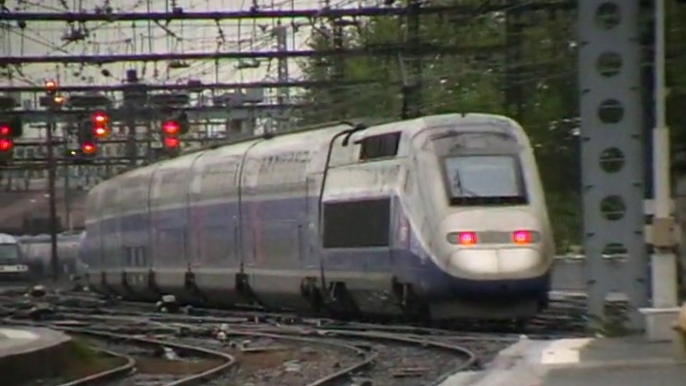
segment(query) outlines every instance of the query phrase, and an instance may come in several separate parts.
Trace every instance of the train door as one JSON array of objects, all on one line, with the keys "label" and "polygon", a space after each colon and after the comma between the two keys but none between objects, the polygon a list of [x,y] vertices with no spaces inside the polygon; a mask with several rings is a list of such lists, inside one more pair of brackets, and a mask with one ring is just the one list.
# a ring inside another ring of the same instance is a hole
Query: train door
[{"label": "train door", "polygon": [[306,218],[302,227],[303,235],[303,253],[302,257],[303,261],[303,268],[308,272],[311,277],[316,277],[319,282],[324,283],[323,248],[321,241],[321,207],[320,209],[323,178],[324,166],[327,162],[329,147],[328,141],[324,141],[319,148],[312,152],[306,170],[306,177],[307,203]]},{"label": "train door", "polygon": [[321,187],[322,173],[310,168],[308,164],[308,169],[306,173],[306,189],[307,193],[306,208],[306,215],[301,227],[301,243],[302,247],[301,252],[302,266],[306,271],[319,272],[321,267],[321,246],[319,234],[319,200]]}]

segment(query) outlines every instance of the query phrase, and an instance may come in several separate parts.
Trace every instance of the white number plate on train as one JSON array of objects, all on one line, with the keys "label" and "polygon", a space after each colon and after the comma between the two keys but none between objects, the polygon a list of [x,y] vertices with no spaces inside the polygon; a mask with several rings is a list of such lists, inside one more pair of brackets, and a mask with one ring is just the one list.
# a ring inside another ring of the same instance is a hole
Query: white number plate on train
[{"label": "white number plate on train", "polygon": [[0,265],[0,272],[24,272],[28,271],[28,267],[25,265]]}]

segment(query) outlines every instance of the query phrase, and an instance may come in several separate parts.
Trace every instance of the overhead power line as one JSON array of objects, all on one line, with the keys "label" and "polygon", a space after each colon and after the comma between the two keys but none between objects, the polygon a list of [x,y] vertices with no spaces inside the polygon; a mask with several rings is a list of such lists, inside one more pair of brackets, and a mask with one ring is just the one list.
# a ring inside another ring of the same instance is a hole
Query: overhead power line
[{"label": "overhead power line", "polygon": [[[10,12],[0,14],[0,20],[31,21],[59,21],[76,22],[99,21],[107,22],[126,21],[159,21],[182,20],[224,20],[294,18],[327,18],[352,17],[395,16],[404,16],[411,12],[408,7],[390,7],[386,8],[372,7],[357,8],[284,10],[260,10],[217,12],[142,12],[108,13],[70,12],[61,13],[55,12],[22,12],[18,13]],[[455,14],[469,17],[479,14],[501,11],[514,7],[510,5],[493,5],[487,4],[482,6],[464,5],[440,6],[426,6],[421,8],[419,14]],[[559,9],[572,9],[576,7],[576,1],[563,1],[555,3],[543,2],[532,2],[516,5],[517,9],[525,11]]]},{"label": "overhead power line", "polygon": [[428,44],[424,44],[419,52],[402,44],[384,44],[377,46],[372,46],[348,49],[343,51],[337,50],[302,50],[280,51],[244,52],[208,52],[186,53],[136,54],[111,55],[35,56],[8,56],[0,57],[0,66],[42,63],[57,63],[104,64],[116,62],[154,62],[170,60],[208,60],[231,59],[274,59],[316,57],[324,57],[343,54],[350,57],[359,56],[397,56],[398,54],[419,55],[444,54],[442,55],[473,53],[494,53],[501,52],[504,48],[503,44],[496,45],[474,46],[440,46]]},{"label": "overhead power line", "polygon": [[[300,81],[293,80],[283,82],[279,81],[257,82],[243,83],[239,82],[235,83],[226,83],[190,84],[186,83],[182,84],[136,84],[135,89],[144,89],[150,91],[162,90],[167,91],[190,91],[215,90],[249,89],[262,88],[290,88],[294,87],[307,88],[321,88],[332,87],[341,83],[328,80],[324,81],[308,81],[304,80]],[[61,92],[113,92],[129,90],[133,87],[130,85],[123,84],[121,85],[61,85],[59,87]],[[0,92],[43,92],[45,87],[39,86],[6,86],[0,85]],[[357,80],[344,80],[342,85],[349,86],[377,83],[377,79],[359,79]]]}]

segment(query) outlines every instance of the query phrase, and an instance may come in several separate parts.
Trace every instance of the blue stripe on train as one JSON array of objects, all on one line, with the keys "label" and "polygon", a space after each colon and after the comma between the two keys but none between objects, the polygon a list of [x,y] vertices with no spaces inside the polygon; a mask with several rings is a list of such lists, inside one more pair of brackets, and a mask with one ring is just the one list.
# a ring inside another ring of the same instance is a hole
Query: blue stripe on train
[{"label": "blue stripe on train", "polygon": [[[398,225],[404,214],[395,196],[392,204],[391,223],[391,247],[342,250],[322,250],[317,243],[316,228],[309,225],[306,199],[286,199],[245,203],[242,209],[244,218],[242,244],[239,239],[237,202],[229,202],[193,208],[189,211],[185,208],[176,208],[152,213],[134,214],[103,221],[87,229],[87,240],[84,244],[85,254],[92,256],[99,252],[97,237],[101,237],[104,245],[104,268],[116,268],[128,263],[137,265],[135,254],[142,255],[141,249],[149,246],[149,227],[153,225],[152,261],[155,266],[169,268],[186,268],[189,259],[208,268],[239,268],[242,248],[245,264],[251,264],[260,269],[281,269],[296,270],[319,269],[321,255],[326,271],[367,272],[372,273],[391,272],[401,281],[422,289],[432,300],[450,299],[461,296],[516,294],[539,291],[547,286],[547,277],[527,280],[487,282],[458,279],[446,273],[429,259],[419,257],[428,255],[418,245],[414,232],[410,232],[410,241],[401,244],[398,239]],[[308,211],[316,218],[316,206]],[[192,230],[187,229],[189,224],[195,224]],[[270,239],[268,244],[258,241]]]}]

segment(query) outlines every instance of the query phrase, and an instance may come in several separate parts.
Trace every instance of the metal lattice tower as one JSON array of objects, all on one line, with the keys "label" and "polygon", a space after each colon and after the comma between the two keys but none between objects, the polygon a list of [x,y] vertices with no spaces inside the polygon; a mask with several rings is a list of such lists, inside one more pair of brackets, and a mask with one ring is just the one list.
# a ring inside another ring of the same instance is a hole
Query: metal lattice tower
[{"label": "metal lattice tower", "polygon": [[589,312],[600,320],[605,320],[605,306],[608,295],[617,292],[628,296],[630,327],[640,328],[644,322],[638,310],[648,304],[648,263],[644,230],[644,214],[643,205],[644,185],[642,132],[643,128],[640,72],[641,50],[639,39],[639,0],[578,0],[578,21],[580,42],[579,71],[583,174],[582,179],[584,230],[584,246],[587,258],[586,275],[588,286]]}]

